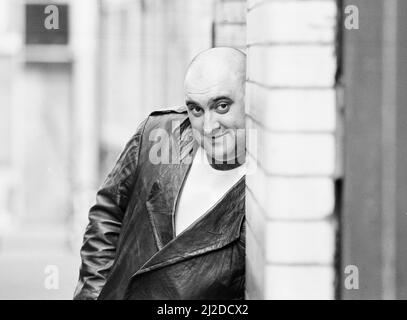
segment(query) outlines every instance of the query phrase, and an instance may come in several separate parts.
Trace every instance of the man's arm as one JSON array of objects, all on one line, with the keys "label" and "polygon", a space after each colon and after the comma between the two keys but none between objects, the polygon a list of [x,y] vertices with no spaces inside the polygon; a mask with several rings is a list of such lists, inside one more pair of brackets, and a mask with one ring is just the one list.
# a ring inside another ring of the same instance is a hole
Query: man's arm
[{"label": "man's arm", "polygon": [[96,204],[89,210],[89,222],[86,229],[81,250],[82,263],[80,268],[79,279],[74,295],[74,299],[96,299],[105,284],[106,280],[115,258],[117,244],[125,211],[131,195],[135,180],[135,172],[137,165],[141,139],[147,119],[140,124],[136,133],[126,145],[124,150],[120,155],[113,169],[109,174],[101,187],[98,191],[96,197]]}]

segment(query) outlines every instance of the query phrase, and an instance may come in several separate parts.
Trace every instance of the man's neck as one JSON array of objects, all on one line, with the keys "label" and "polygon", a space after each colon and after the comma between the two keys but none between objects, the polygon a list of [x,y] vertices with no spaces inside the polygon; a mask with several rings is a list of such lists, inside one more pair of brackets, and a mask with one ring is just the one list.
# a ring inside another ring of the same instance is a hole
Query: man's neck
[{"label": "man's neck", "polygon": [[222,171],[226,171],[231,170],[237,168],[241,166],[245,163],[245,155],[239,156],[226,160],[220,160],[213,158],[210,156],[205,152],[206,158],[208,163],[213,169]]}]

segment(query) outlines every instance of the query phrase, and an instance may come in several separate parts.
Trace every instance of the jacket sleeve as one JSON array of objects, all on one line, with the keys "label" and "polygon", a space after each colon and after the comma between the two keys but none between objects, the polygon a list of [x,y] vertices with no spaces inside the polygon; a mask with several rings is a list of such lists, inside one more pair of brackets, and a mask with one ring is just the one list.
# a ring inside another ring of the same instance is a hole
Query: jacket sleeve
[{"label": "jacket sleeve", "polygon": [[135,180],[135,172],[137,165],[141,139],[145,124],[147,120],[144,120],[140,125],[135,134],[126,145],[112,170],[108,175],[96,195],[96,203],[90,208],[89,215],[89,221],[84,235],[83,242],[80,253],[82,261],[79,273],[79,280],[74,295],[74,300],[97,299],[104,285],[115,258],[116,248],[124,215]]}]

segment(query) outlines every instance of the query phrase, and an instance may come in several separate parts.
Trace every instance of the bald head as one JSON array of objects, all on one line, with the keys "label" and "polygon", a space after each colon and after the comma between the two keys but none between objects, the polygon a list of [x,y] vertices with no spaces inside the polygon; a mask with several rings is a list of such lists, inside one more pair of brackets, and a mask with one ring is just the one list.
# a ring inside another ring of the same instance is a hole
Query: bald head
[{"label": "bald head", "polygon": [[218,83],[233,82],[237,85],[243,85],[246,77],[245,73],[246,67],[246,55],[239,50],[227,47],[220,47],[216,48],[212,48],[204,51],[195,56],[188,67],[185,78],[184,85],[185,89],[187,92],[191,90],[195,91],[206,90],[205,86],[211,86]]},{"label": "bald head", "polygon": [[190,64],[187,70],[184,83],[185,93],[185,101],[189,117],[196,139],[205,149],[209,157],[215,159],[233,159],[238,154],[245,150],[245,113],[244,109],[246,56],[239,50],[232,48],[221,47],[206,50],[197,55]]}]

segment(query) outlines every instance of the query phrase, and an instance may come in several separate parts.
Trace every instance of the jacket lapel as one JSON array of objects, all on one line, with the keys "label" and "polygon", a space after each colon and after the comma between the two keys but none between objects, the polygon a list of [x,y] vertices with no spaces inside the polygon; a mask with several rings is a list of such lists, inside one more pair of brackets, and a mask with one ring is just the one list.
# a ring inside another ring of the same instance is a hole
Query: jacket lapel
[{"label": "jacket lapel", "polygon": [[158,250],[160,250],[175,237],[174,222],[174,213],[176,208],[178,198],[182,190],[183,184],[186,178],[197,150],[197,146],[193,139],[192,131],[187,117],[179,126],[175,128],[172,132],[170,147],[170,153],[172,157],[170,164],[160,164],[160,170],[159,177],[152,185],[147,198],[146,206],[150,221],[152,225],[154,237],[157,245]]},{"label": "jacket lapel", "polygon": [[[241,227],[244,217],[244,187],[245,189],[244,176],[235,185],[214,207],[176,238],[170,236],[169,232],[164,229],[167,228],[173,232],[172,218],[171,214],[165,215],[162,223],[157,220],[164,217],[157,214],[154,220],[157,230],[157,236],[160,240],[162,245],[161,249],[146,262],[132,277],[155,269],[164,267],[198,255],[224,247],[239,238]],[[158,210],[153,210],[155,215]]]},{"label": "jacket lapel", "polygon": [[150,191],[146,204],[147,211],[149,216],[158,250],[160,250],[170,241],[174,238],[175,230],[174,231],[173,218],[174,210],[178,195],[182,187],[183,182],[186,178],[190,165],[184,164],[175,164],[162,175],[161,178],[154,182]]}]

